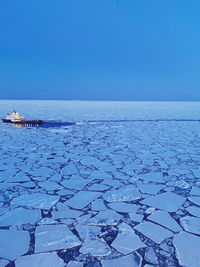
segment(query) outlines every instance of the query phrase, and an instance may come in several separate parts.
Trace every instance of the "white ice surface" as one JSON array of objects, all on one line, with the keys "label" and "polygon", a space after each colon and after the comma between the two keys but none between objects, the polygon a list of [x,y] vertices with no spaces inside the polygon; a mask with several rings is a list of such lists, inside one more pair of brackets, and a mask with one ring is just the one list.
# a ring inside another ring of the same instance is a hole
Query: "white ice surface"
[{"label": "white ice surface", "polygon": [[133,204],[126,203],[122,202],[117,202],[115,203],[109,203],[108,206],[109,207],[114,210],[120,212],[130,213],[134,213],[138,210],[140,206]]},{"label": "white ice surface", "polygon": [[141,195],[138,190],[134,185],[126,185],[128,186],[124,186],[117,190],[111,190],[106,192],[103,196],[104,199],[108,202],[112,202],[131,201],[136,200],[141,198]]},{"label": "white ice surface", "polygon": [[97,192],[80,191],[71,198],[64,203],[67,205],[68,205],[73,208],[77,209],[81,209],[88,205],[90,203],[101,195],[101,193]]},{"label": "white ice surface", "polygon": [[142,262],[141,256],[135,253],[131,254],[128,254],[130,255],[120,257],[116,259],[104,260],[102,260],[102,267],[140,267]]},{"label": "white ice surface", "polygon": [[135,250],[140,249],[138,248],[146,247],[146,245],[140,240],[139,236],[135,234],[135,232],[132,227],[125,223],[122,223],[118,225],[118,234],[116,238],[112,243],[111,246],[124,255],[125,255],[129,254]]},{"label": "white ice surface", "polygon": [[169,229],[174,232],[178,232],[182,230],[182,229],[178,223],[174,220],[168,212],[164,211],[155,211],[155,212],[148,216],[148,220],[152,221],[165,227]]},{"label": "white ice surface", "polygon": [[200,206],[200,196],[194,196],[187,198],[193,203],[199,206]]},{"label": "white ice surface", "polygon": [[41,225],[36,228],[35,235],[35,253],[52,251],[55,250],[71,248],[80,245],[81,243],[75,235],[71,232],[67,226],[63,225]]},{"label": "white ice surface", "polygon": [[192,206],[185,209],[192,215],[196,217],[200,217],[200,207]]},{"label": "white ice surface", "polygon": [[186,200],[185,198],[179,195],[175,194],[171,192],[164,192],[166,193],[158,194],[158,195],[147,198],[144,200],[140,202],[140,203],[163,210],[170,212],[174,212],[178,210]]},{"label": "white ice surface", "polygon": [[39,210],[31,209],[17,208],[4,213],[0,218],[0,226],[4,226],[17,225],[29,223],[34,224],[41,219],[41,213]]},{"label": "white ice surface", "polygon": [[57,256],[58,255],[54,252],[50,253],[46,253],[29,255],[20,257],[16,259],[15,264],[16,267],[51,267],[49,266],[56,267],[64,267],[65,265],[64,261],[59,257]]},{"label": "white ice surface", "polygon": [[104,210],[106,211],[101,211],[96,215],[87,221],[87,224],[90,225],[97,225],[101,226],[112,225],[117,225],[119,221],[122,217],[121,215],[112,210]]},{"label": "white ice surface", "polygon": [[149,222],[146,222],[144,223],[139,224],[133,228],[135,229],[141,233],[145,236],[149,238],[155,242],[155,243],[159,244],[164,240],[168,238],[173,236],[173,233],[165,228],[153,223]]},{"label": "white ice surface", "polygon": [[190,216],[185,216],[180,219],[180,222],[185,231],[195,234],[196,234],[200,235],[200,218],[198,218]]},{"label": "white ice surface", "polygon": [[73,179],[65,180],[64,180],[61,182],[63,186],[69,189],[71,189],[82,190],[86,185],[92,181],[91,179],[82,179],[74,177]]},{"label": "white ice surface", "polygon": [[25,194],[17,197],[12,200],[11,204],[17,206],[24,206],[36,208],[43,209],[49,209],[56,204],[59,200],[59,196],[40,193],[34,193],[30,194]]},{"label": "white ice surface", "polygon": [[160,190],[164,188],[164,186],[159,184],[146,184],[138,183],[137,186],[142,193],[144,193],[148,194],[153,195],[157,194]]},{"label": "white ice surface", "polygon": [[200,255],[199,251],[200,243],[200,237],[183,231],[183,232],[180,233],[174,236],[173,243],[176,249],[176,254],[180,265],[188,267],[195,267],[199,266],[200,260]]},{"label": "white ice surface", "polygon": [[162,173],[158,172],[153,172],[155,173],[149,173],[142,175],[137,176],[138,179],[141,179],[145,181],[146,182],[153,182],[151,181],[159,183],[165,183],[165,181]]},{"label": "white ice surface", "polygon": [[80,249],[80,252],[84,254],[90,254],[95,257],[104,256],[108,256],[111,252],[111,250],[109,246],[108,246],[104,240],[100,240],[99,238],[94,238],[95,237],[91,238],[87,238],[82,245]]},{"label": "white ice surface", "polygon": [[30,240],[30,236],[28,231],[24,231],[6,230],[0,230],[0,257],[10,260],[14,260],[18,257],[24,254],[28,251],[29,247]]},{"label": "white ice surface", "polygon": [[82,262],[74,261],[70,261],[67,265],[67,267],[83,267],[83,263]]}]

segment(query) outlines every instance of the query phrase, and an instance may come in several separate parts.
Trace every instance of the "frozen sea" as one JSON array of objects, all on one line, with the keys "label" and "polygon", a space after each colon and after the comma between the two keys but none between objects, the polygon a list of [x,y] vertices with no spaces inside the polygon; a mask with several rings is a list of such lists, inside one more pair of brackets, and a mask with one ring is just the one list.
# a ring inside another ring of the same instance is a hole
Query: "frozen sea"
[{"label": "frozen sea", "polygon": [[[49,121],[48,127],[18,127],[8,124],[0,123],[0,266],[33,267],[55,267],[59,266],[78,267],[94,267],[181,266],[196,267],[200,266],[200,143],[200,102],[105,102],[83,101],[1,101],[0,102],[0,118],[15,109],[28,118]],[[67,126],[67,122],[75,123]]]}]

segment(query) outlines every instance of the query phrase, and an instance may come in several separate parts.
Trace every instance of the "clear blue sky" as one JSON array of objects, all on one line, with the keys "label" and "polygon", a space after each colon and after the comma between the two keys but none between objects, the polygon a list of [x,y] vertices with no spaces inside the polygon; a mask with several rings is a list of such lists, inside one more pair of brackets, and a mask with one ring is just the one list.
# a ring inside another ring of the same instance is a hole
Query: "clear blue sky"
[{"label": "clear blue sky", "polygon": [[0,11],[0,99],[61,99],[116,100],[200,100],[200,0],[118,0],[62,0],[6,0],[1,2]]}]

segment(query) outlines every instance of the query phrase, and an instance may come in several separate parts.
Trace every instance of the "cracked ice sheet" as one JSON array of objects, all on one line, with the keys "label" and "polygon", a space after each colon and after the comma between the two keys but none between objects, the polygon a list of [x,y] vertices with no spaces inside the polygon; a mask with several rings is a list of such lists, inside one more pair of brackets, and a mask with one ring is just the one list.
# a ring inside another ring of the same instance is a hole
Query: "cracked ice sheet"
[{"label": "cracked ice sheet", "polygon": [[34,267],[38,266],[47,267],[51,266],[54,267],[54,266],[59,267],[64,267],[65,265],[64,261],[60,258],[59,258],[55,252],[51,253],[46,253],[29,255],[17,258],[15,262],[15,266],[18,267],[25,267],[29,266],[30,267]]},{"label": "cracked ice sheet", "polygon": [[81,245],[81,243],[77,237],[72,233],[66,225],[41,225],[36,228],[35,235],[35,253],[42,252],[46,252],[56,250],[72,248]]},{"label": "cracked ice sheet", "polygon": [[138,189],[133,185],[126,185],[128,186],[123,186],[123,187],[117,190],[111,190],[106,192],[103,196],[103,197],[107,202],[111,202],[132,201],[136,200],[141,198],[141,194],[140,194]]},{"label": "cracked ice sheet", "polygon": [[0,230],[0,257],[10,260],[14,260],[18,257],[24,254],[28,251],[29,247],[30,239],[29,232],[27,231],[4,230]]},{"label": "cracked ice sheet", "polygon": [[21,195],[17,197],[12,200],[11,204],[17,206],[24,206],[36,208],[43,209],[49,209],[53,206],[58,202],[60,197],[56,195],[52,195],[41,193],[33,193],[31,194],[27,194]]},{"label": "cracked ice sheet", "polygon": [[175,194],[171,192],[164,192],[166,193],[159,194],[155,196],[149,197],[142,201],[140,203],[144,204],[148,206],[156,208],[170,212],[174,212],[178,210],[182,205],[185,201],[187,199],[179,195]]},{"label": "cracked ice sheet", "polygon": [[141,233],[145,236],[149,238],[155,242],[155,243],[159,244],[164,240],[168,238],[173,236],[174,234],[170,231],[165,228],[153,223],[149,222],[146,222],[144,223],[139,224],[133,228],[135,229]]},{"label": "cracked ice sheet", "polygon": [[162,211],[156,211],[149,216],[148,215],[148,220],[152,221],[165,227],[176,233],[182,230],[182,229],[178,223],[174,220],[168,212]]},{"label": "cracked ice sheet", "polygon": [[80,191],[71,198],[64,203],[67,205],[68,205],[73,208],[77,209],[81,209],[83,208],[102,195],[102,193],[98,192]]},{"label": "cracked ice sheet", "polygon": [[113,247],[119,252],[125,255],[129,254],[135,250],[140,249],[138,248],[146,247],[146,245],[140,240],[139,236],[135,234],[135,232],[132,228],[132,227],[125,223],[121,223],[118,227],[118,234],[116,238],[112,243],[111,246]]},{"label": "cracked ice sheet", "polygon": [[199,266],[200,258],[199,248],[200,246],[200,237],[183,231],[183,232],[180,233],[174,236],[173,243],[173,244],[175,247],[178,260],[180,265],[190,267],[195,267]]}]

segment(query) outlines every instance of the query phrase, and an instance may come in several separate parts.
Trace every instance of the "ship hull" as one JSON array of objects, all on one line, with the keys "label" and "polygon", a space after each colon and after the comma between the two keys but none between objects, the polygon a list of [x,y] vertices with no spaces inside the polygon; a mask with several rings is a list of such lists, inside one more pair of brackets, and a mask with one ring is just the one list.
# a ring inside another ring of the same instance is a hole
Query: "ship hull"
[{"label": "ship hull", "polygon": [[3,119],[1,120],[5,123],[12,123],[11,119]]},{"label": "ship hull", "polygon": [[6,123],[21,124],[35,124],[40,125],[44,122],[41,120],[28,120],[14,121],[7,119],[2,119],[3,122]]}]

